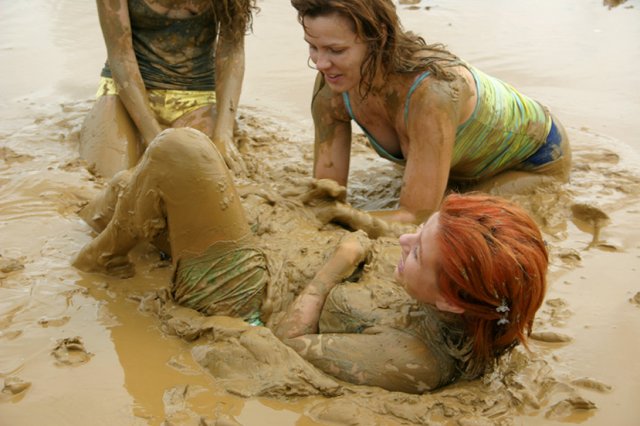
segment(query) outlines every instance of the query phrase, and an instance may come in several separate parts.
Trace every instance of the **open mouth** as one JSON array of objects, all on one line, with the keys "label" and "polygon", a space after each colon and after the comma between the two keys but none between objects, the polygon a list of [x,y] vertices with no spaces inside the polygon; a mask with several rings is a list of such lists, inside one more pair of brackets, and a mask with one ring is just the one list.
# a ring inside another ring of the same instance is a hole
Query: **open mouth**
[{"label": "open mouth", "polygon": [[330,81],[333,82],[337,81],[341,76],[340,74],[325,74],[325,78]]}]

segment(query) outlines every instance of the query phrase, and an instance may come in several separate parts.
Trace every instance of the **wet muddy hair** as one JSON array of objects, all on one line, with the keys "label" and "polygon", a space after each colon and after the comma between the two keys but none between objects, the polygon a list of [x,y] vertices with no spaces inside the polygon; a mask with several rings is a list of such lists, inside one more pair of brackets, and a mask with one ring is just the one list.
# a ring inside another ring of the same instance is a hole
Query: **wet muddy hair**
[{"label": "wet muddy hair", "polygon": [[459,59],[440,44],[427,44],[423,38],[409,31],[404,30],[397,14],[395,6],[391,0],[291,0],[291,4],[298,11],[298,20],[305,29],[304,19],[330,15],[336,13],[349,19],[358,38],[368,45],[367,53],[361,68],[362,79],[359,88],[361,95],[365,96],[371,89],[377,70],[381,70],[384,76],[394,73],[408,73],[428,70],[437,78],[450,81],[455,77],[446,70],[446,66],[455,63]]},{"label": "wet muddy hair", "polygon": [[220,26],[224,26],[231,29],[234,41],[241,39],[248,32],[252,29],[253,13],[259,10],[255,0],[211,0],[212,7],[217,21]]},{"label": "wet muddy hair", "polygon": [[477,194],[465,195],[453,194],[446,197],[439,212],[439,228],[436,239],[442,257],[438,274],[438,286],[446,300],[464,309],[462,316],[467,335],[472,339],[472,359],[465,372],[472,377],[482,374],[486,368],[493,366],[498,358],[519,343],[526,345],[526,339],[531,332],[534,317],[545,297],[548,253],[538,226],[522,208],[499,197]]}]

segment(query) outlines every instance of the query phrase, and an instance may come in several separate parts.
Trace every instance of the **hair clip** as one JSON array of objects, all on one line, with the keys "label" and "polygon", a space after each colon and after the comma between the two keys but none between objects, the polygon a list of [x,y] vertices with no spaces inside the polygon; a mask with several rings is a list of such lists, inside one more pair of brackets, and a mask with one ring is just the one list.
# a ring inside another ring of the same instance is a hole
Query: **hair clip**
[{"label": "hair clip", "polygon": [[508,314],[509,311],[510,313],[510,308],[508,307],[506,299],[502,299],[502,301],[501,305],[495,308],[496,312],[502,315],[501,316],[501,317],[497,322],[498,325],[505,325],[509,323]]}]

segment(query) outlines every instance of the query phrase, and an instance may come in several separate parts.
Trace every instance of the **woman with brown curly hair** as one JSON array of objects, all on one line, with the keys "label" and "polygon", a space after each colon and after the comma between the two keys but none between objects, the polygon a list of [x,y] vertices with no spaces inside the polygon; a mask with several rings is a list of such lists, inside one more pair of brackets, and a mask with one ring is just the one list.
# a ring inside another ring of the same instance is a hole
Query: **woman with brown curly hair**
[{"label": "woman with brown curly hair", "polygon": [[353,120],[361,127],[375,151],[381,156],[405,167],[398,209],[372,212],[376,218],[419,224],[438,209],[449,181],[466,184],[488,183],[495,176],[527,186],[550,176],[567,179],[570,165],[570,149],[567,136],[561,124],[542,104],[520,93],[511,86],[478,70],[446,50],[441,44],[426,44],[423,38],[403,29],[392,0],[292,0],[309,46],[309,63],[319,71],[313,95],[312,110],[315,128],[314,177],[332,179],[345,187],[348,180]]},{"label": "woman with brown curly hair", "polygon": [[97,6],[108,57],[102,72],[96,102],[83,124],[80,135],[80,155],[100,174],[107,177],[135,165],[145,148],[164,127],[192,127],[200,130],[211,138],[230,166],[240,167],[239,158],[233,150],[233,131],[244,72],[244,35],[251,25],[255,0],[98,0]]}]

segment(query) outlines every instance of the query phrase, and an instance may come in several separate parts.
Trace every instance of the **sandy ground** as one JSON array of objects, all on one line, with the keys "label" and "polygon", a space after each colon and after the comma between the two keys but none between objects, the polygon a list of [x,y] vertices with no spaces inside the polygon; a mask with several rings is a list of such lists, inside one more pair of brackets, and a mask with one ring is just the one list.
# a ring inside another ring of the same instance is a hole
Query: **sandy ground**
[{"label": "sandy ground", "polygon": [[[70,259],[93,235],[76,213],[105,183],[88,172],[77,158],[77,131],[90,106],[104,52],[93,4],[40,0],[31,4],[0,2],[0,118],[0,379],[0,425],[52,424],[299,424],[552,424],[571,423],[633,425],[638,420],[640,387],[640,285],[637,278],[640,265],[640,141],[636,117],[640,112],[640,50],[639,1],[626,1],[616,7],[596,0],[499,2],[425,1],[399,9],[405,26],[449,47],[475,65],[510,82],[550,106],[567,127],[575,149],[571,183],[510,197],[528,209],[542,227],[552,255],[549,293],[537,320],[531,354],[519,349],[489,377],[418,397],[335,382],[288,354],[267,331],[218,318],[205,320],[163,302],[171,271],[148,246],[136,250],[137,275],[127,281],[80,273],[69,265]],[[309,174],[313,138],[307,103],[314,72],[306,68],[306,49],[288,2],[264,0],[247,47],[247,73],[237,141],[253,173],[237,183],[258,182],[265,190],[282,191]],[[399,171],[357,143],[349,196],[354,205],[368,209],[393,205]],[[305,214],[278,203],[264,204],[259,197],[246,197],[252,220],[283,240],[289,229],[286,223],[305,223]],[[290,267],[288,284],[294,290],[321,261]],[[326,229],[321,236],[299,235],[320,254],[340,230]],[[290,248],[274,260],[283,264],[301,260]],[[234,354],[248,361],[234,365]]]}]

